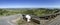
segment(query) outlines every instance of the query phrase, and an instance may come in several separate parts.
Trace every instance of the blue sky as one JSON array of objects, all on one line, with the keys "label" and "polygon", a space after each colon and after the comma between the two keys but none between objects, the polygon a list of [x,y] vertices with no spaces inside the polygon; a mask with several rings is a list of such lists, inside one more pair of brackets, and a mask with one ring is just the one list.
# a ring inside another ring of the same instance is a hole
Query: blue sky
[{"label": "blue sky", "polygon": [[0,8],[39,8],[43,7],[46,8],[44,7],[49,8],[60,8],[60,0],[0,0]]}]

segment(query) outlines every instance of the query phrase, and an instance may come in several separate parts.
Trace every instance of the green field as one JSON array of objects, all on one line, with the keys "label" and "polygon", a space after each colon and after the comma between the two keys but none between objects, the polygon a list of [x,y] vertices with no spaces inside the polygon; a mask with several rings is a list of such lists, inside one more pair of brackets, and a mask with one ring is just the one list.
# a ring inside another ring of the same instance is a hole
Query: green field
[{"label": "green field", "polygon": [[0,16],[6,16],[16,14],[30,14],[34,15],[39,16],[47,14],[49,14],[58,13],[55,11],[60,11],[60,9],[55,8],[57,9],[53,9],[43,8],[1,8],[0,11]]}]

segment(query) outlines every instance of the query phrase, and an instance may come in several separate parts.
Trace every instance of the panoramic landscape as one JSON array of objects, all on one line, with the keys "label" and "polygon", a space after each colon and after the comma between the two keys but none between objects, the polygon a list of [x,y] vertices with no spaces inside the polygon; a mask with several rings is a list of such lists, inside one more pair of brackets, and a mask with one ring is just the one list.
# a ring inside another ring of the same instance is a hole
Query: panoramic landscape
[{"label": "panoramic landscape", "polygon": [[0,25],[60,25],[60,0],[0,0]]}]

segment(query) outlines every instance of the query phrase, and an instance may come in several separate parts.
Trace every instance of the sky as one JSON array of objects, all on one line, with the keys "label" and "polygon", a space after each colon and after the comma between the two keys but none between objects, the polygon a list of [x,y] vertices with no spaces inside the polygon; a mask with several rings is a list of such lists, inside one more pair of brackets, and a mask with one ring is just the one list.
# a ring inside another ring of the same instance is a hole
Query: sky
[{"label": "sky", "polygon": [[0,8],[44,8],[42,7],[47,8],[60,8],[60,0],[0,0]]}]

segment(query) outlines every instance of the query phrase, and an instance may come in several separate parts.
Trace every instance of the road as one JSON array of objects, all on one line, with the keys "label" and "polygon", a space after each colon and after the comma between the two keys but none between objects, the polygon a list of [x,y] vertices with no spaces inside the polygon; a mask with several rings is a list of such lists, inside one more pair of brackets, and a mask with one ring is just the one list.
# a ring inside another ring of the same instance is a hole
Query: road
[{"label": "road", "polygon": [[16,15],[14,15],[3,17],[0,18],[0,25],[15,25],[17,24],[11,21],[14,20],[22,16],[18,14]]}]

